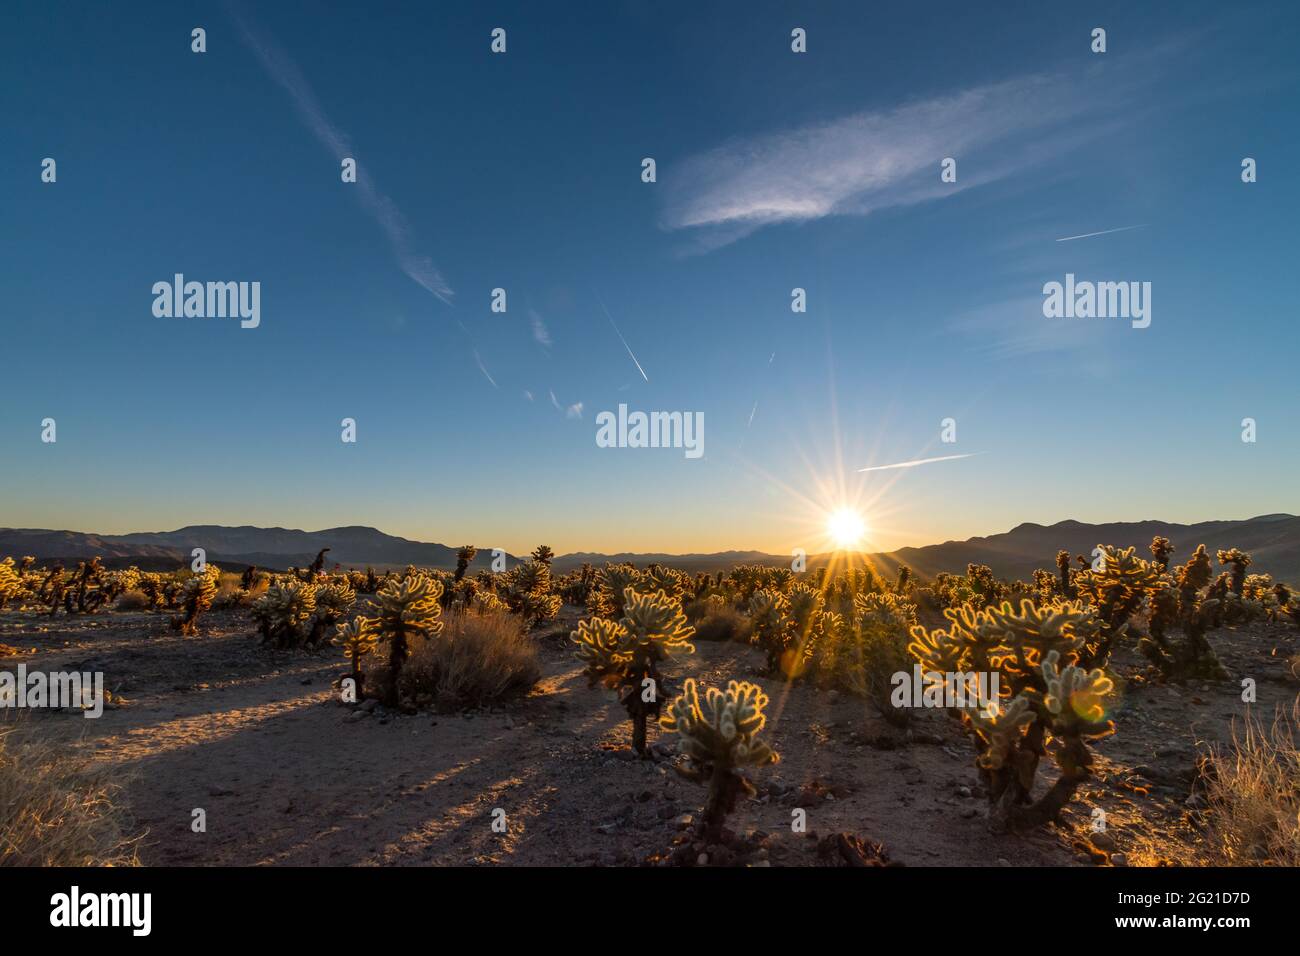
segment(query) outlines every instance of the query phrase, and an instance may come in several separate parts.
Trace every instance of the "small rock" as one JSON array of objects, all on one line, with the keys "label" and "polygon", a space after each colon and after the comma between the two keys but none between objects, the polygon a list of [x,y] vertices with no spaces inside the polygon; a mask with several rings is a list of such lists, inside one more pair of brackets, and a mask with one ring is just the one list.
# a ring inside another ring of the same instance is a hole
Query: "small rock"
[{"label": "small rock", "polygon": [[972,798],[972,789],[968,786],[962,785],[957,788],[958,795],[963,798]]},{"label": "small rock", "polygon": [[1101,831],[1090,834],[1090,841],[1093,846],[1101,850],[1113,850],[1116,846],[1114,838],[1108,832]]},{"label": "small rock", "polygon": [[694,824],[694,818],[692,814],[687,813],[680,816],[676,819],[676,824],[679,829],[684,829]]},{"label": "small rock", "polygon": [[709,861],[709,855],[706,853],[701,853],[697,858],[696,863],[700,866],[707,866]]},{"label": "small rock", "polygon": [[960,811],[960,815],[962,818],[969,819],[975,817],[978,812],[976,808],[972,807],[965,807]]},{"label": "small rock", "polygon": [[1113,853],[1110,857],[1111,864],[1118,867],[1127,866],[1127,858],[1125,854],[1121,853]]}]

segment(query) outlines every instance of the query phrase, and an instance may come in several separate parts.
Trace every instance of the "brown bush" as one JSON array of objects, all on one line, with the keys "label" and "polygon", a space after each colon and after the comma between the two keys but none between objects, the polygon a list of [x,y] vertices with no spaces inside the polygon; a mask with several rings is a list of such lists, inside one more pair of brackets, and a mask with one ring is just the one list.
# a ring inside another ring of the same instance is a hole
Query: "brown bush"
[{"label": "brown bush", "polygon": [[1296,698],[1289,714],[1279,709],[1270,727],[1248,713],[1242,731],[1234,727],[1231,748],[1213,748],[1206,763],[1206,795],[1215,862],[1226,865],[1257,865],[1300,866],[1300,755],[1297,751],[1297,732],[1300,728],[1300,697]]},{"label": "brown bush", "polygon": [[688,619],[694,624],[695,631],[693,639],[699,641],[735,641],[748,643],[751,627],[750,619],[729,604],[721,605],[717,602],[697,601],[690,604],[685,610]]},{"label": "brown bush", "polygon": [[399,696],[405,703],[445,710],[471,708],[525,693],[534,686],[541,674],[536,647],[526,634],[518,617],[504,612],[479,613],[456,610],[445,618],[446,626],[441,634],[420,642],[406,662],[400,677]]},{"label": "brown bush", "polygon": [[142,590],[132,589],[121,594],[117,599],[114,606],[117,611],[143,611],[150,610],[152,605],[149,599]]},{"label": "brown bush", "polygon": [[124,814],[114,801],[118,791],[107,769],[94,768],[88,759],[70,756],[66,745],[57,746],[49,742],[19,741],[12,727],[0,732],[0,866],[112,866],[137,865],[135,839],[126,835]]}]

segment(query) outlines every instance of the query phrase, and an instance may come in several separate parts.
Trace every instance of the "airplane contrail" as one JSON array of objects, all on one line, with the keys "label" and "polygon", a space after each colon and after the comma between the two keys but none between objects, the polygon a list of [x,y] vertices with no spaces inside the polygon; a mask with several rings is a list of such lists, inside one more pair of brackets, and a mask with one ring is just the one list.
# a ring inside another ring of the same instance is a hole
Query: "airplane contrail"
[{"label": "airplane contrail", "polygon": [[1101,231],[1056,239],[1055,242],[1062,242],[1098,236],[1140,228],[1144,228],[1149,224],[1139,224]]},{"label": "airplane contrail", "polygon": [[974,457],[981,452],[927,458],[884,465],[866,467],[858,470],[859,473],[913,467],[930,463]]},{"label": "airplane contrail", "polygon": [[615,323],[607,308],[596,292],[596,297],[607,317],[611,325],[622,342],[644,380],[648,383],[649,379],[630,347]]},{"label": "airplane contrail", "polygon": [[479,369],[484,376],[493,386],[495,389],[499,387],[486,368],[481,358],[476,350],[471,350],[477,363]]}]

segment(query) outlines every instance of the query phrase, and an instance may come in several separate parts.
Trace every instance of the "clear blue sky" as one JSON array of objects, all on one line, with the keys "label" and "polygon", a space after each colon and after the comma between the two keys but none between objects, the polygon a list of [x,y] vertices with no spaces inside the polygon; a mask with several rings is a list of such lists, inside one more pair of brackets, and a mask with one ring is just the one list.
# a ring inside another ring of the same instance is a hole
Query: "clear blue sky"
[{"label": "clear blue sky", "polygon": [[[1238,518],[1296,508],[1297,424],[1298,19],[1294,4],[547,3],[277,4],[165,3],[120,5],[15,2],[0,33],[3,397],[0,401],[0,525],[120,532],[210,523],[322,527],[362,523],[413,538],[523,550],[543,541],[563,550],[819,549],[823,510],[847,501],[866,511],[874,549],[1001,531],[1021,521]],[[1070,272],[1082,279],[1152,282],[1152,324],[1043,318],[1041,286]],[[154,317],[151,285],[180,271],[189,279],[261,282],[261,328],[244,330],[231,320]],[[706,452],[597,448],[595,415],[618,406],[704,413]],[[976,457],[860,475],[856,468],[950,454]],[[363,183],[341,183],[338,149],[358,158]],[[600,306],[604,302],[650,381],[645,381]],[[940,419],[957,419],[957,444],[939,443]],[[939,183],[939,162],[957,158],[958,183]],[[790,52],[791,28],[807,29],[808,54]],[[358,420],[357,444],[339,441],[341,418]],[[492,28],[507,29],[507,54],[489,52]],[[794,286],[808,290],[808,313],[790,312]],[[508,313],[488,310],[496,286],[508,289]],[[1242,418],[1258,420],[1258,442],[1240,442]],[[57,419],[57,444],[39,441],[43,418]],[[207,53],[189,51],[194,26],[207,29]],[[1094,26],[1107,29],[1107,53],[1089,51]],[[1240,182],[1245,156],[1258,160],[1258,183]],[[43,158],[57,159],[57,184],[40,182]],[[657,159],[658,182],[640,182],[645,156]],[[1065,243],[1056,239],[1136,225],[1143,227]]]}]

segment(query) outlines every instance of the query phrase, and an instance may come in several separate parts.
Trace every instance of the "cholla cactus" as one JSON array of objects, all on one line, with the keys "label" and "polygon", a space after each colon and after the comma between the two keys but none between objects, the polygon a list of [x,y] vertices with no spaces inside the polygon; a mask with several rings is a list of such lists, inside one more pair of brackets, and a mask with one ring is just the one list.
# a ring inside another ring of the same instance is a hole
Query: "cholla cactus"
[{"label": "cholla cactus", "polygon": [[763,712],[770,699],[757,684],[731,681],[724,692],[714,688],[707,688],[702,702],[694,679],[686,679],[682,694],[670,703],[660,722],[662,729],[680,734],[680,750],[692,762],[687,774],[709,785],[701,823],[701,835],[706,842],[721,843],[726,815],[733,811],[740,792],[753,793],[752,785],[738,771],[746,767],[760,767],[775,763],[780,759],[769,745],[757,737],[767,721]]},{"label": "cholla cactus", "polygon": [[360,664],[361,659],[373,652],[377,643],[378,633],[373,620],[359,616],[349,622],[338,624],[332,642],[336,645],[342,646],[344,655],[351,662],[351,674],[359,700],[362,693],[364,677]]},{"label": "cholla cactus", "polygon": [[1168,570],[1169,560],[1175,550],[1168,538],[1161,536],[1154,536],[1149,548],[1160,571],[1164,572]]},{"label": "cholla cactus", "polygon": [[1251,556],[1235,547],[1230,549],[1217,551],[1217,557],[1220,565],[1232,565],[1231,578],[1231,592],[1239,597],[1243,596],[1243,589],[1246,576],[1246,569],[1252,562]]},{"label": "cholla cactus", "polygon": [[[1223,603],[1223,598],[1200,594],[1214,576],[1210,558],[1203,544],[1198,546],[1186,564],[1177,569],[1176,580],[1166,575],[1151,595],[1148,632],[1139,643],[1139,649],[1166,678],[1177,679],[1191,677],[1223,680],[1227,675],[1206,637],[1206,632],[1215,622]],[[1176,644],[1167,636],[1174,624],[1180,625],[1183,633],[1182,641]],[[1226,583],[1222,590],[1227,593]]]},{"label": "cholla cactus", "polygon": [[[988,786],[992,823],[997,829],[1042,823],[1056,818],[1090,771],[1091,757],[1085,742],[1114,732],[1113,724],[1105,717],[1114,687],[1103,671],[1083,662],[1098,659],[1108,630],[1092,609],[1077,602],[1057,601],[1039,608],[1026,598],[1016,611],[1009,602],[984,611],[962,608],[945,611],[951,626],[945,629],[912,628],[910,651],[922,667],[928,684],[946,682],[946,675],[997,673],[1000,700],[956,702],[955,708],[977,747],[977,765]],[[1030,798],[1040,758],[1050,752],[1062,774],[1045,795],[1035,801]]]},{"label": "cholla cactus", "polygon": [[607,609],[605,616],[616,619],[622,616],[624,608],[624,596],[628,588],[641,588],[641,576],[631,564],[607,564],[598,574],[600,586],[597,601],[600,606]]},{"label": "cholla cactus", "polygon": [[435,636],[443,630],[439,601],[443,586],[417,570],[397,580],[387,582],[377,593],[378,615],[375,620],[376,630],[389,644],[389,668],[383,693],[385,703],[391,706],[397,704],[397,689],[401,670],[408,656],[411,639]]},{"label": "cholla cactus", "polygon": [[1086,600],[1096,608],[1098,616],[1107,626],[1105,645],[1100,660],[1104,660],[1115,640],[1125,631],[1128,620],[1142,605],[1145,599],[1161,584],[1161,573],[1155,564],[1136,557],[1134,547],[1121,550],[1107,545],[1098,545],[1103,554],[1102,567],[1099,571],[1091,568],[1077,573],[1075,581],[1079,597]]},{"label": "cholla cactus", "polygon": [[778,591],[769,589],[759,589],[749,598],[748,609],[751,619],[751,642],[765,651],[767,673],[778,674],[783,670],[782,663],[794,641],[795,623],[790,614],[790,604],[786,596]]},{"label": "cholla cactus", "polygon": [[524,619],[526,626],[531,627],[541,622],[555,620],[563,602],[558,595],[552,593],[552,582],[549,564],[531,559],[510,571],[506,581],[505,600],[512,610]]},{"label": "cholla cactus", "polygon": [[657,666],[677,651],[694,652],[694,647],[687,640],[695,630],[687,624],[680,605],[662,592],[642,594],[629,587],[622,596],[626,614],[619,623],[596,617],[583,621],[570,636],[577,646],[574,654],[585,664],[590,687],[599,684],[622,693],[620,700],[633,723],[633,749],[642,757],[647,756],[646,738],[647,717],[659,715],[662,697],[670,692]]},{"label": "cholla cactus", "polygon": [[315,611],[316,586],[287,578],[269,587],[266,593],[256,600],[251,607],[251,614],[257,622],[264,641],[282,648],[298,646],[307,638],[309,623]]},{"label": "cholla cactus", "polygon": [[9,601],[18,599],[24,590],[21,577],[15,566],[12,557],[6,557],[0,564],[0,608],[4,607]]},{"label": "cholla cactus", "polygon": [[315,610],[307,643],[315,646],[322,640],[330,628],[334,628],[355,606],[356,594],[345,578],[337,580],[329,580],[317,586],[315,592]]},{"label": "cholla cactus", "polygon": [[200,614],[210,608],[217,591],[216,582],[219,578],[219,571],[214,574],[202,573],[189,578],[182,587],[179,600],[181,613],[171,618],[171,627],[187,637],[197,633],[197,620]]},{"label": "cholla cactus", "polygon": [[1060,595],[1068,599],[1074,599],[1077,595],[1073,587],[1071,578],[1070,555],[1067,550],[1059,550],[1056,556],[1056,564],[1059,574]]}]

